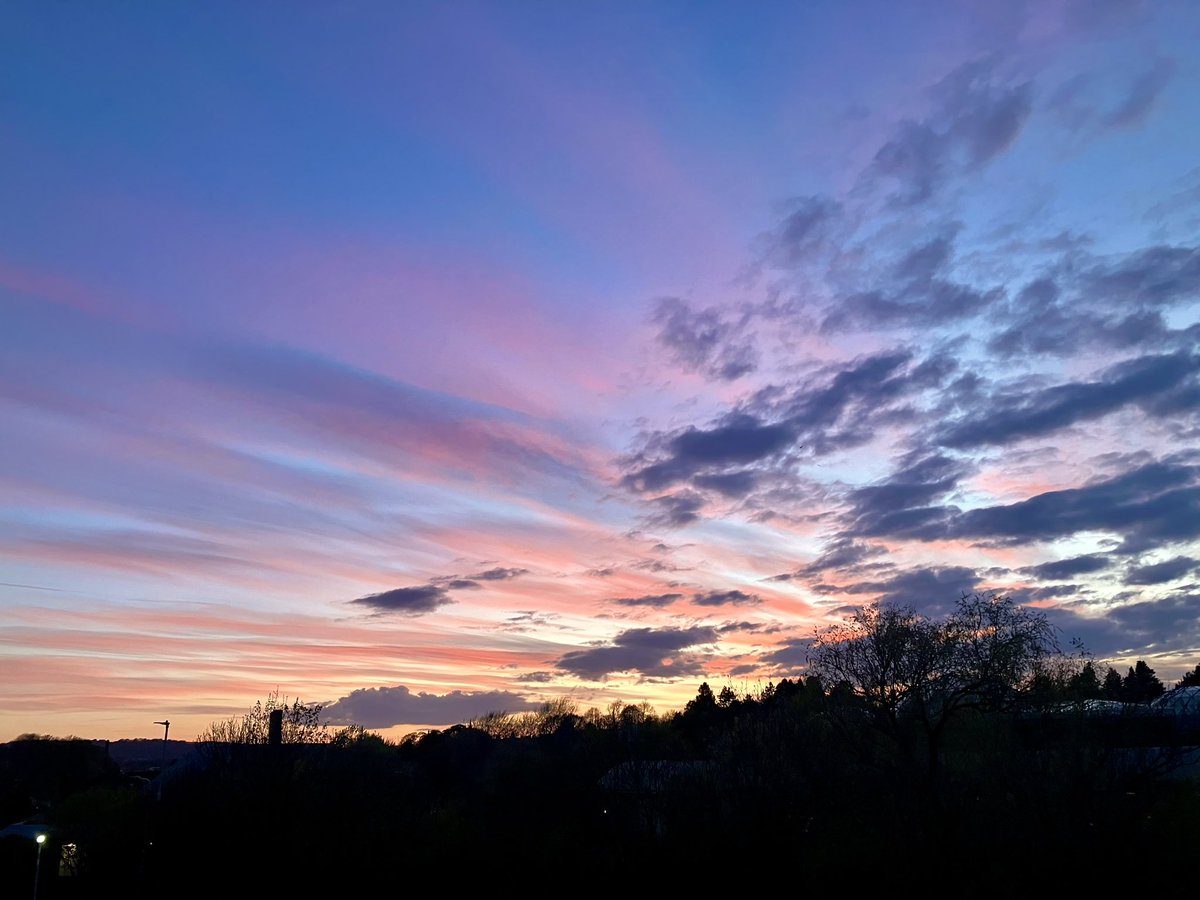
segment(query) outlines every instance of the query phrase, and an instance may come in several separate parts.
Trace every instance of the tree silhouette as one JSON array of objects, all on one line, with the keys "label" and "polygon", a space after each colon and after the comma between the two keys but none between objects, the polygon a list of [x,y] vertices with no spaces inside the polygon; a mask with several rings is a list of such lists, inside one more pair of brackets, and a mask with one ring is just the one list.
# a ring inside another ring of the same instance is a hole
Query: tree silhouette
[{"label": "tree silhouette", "polygon": [[1135,666],[1130,668],[1122,682],[1121,697],[1125,702],[1142,703],[1151,701],[1162,695],[1165,691],[1165,687],[1152,668],[1143,660],[1138,660]]},{"label": "tree silhouette", "polygon": [[1184,674],[1175,687],[1185,687],[1200,686],[1200,662],[1192,670]]},{"label": "tree silhouette", "polygon": [[265,702],[260,700],[245,714],[227,719],[215,721],[196,738],[198,743],[222,743],[248,745],[268,744],[270,714],[277,710],[282,711],[282,742],[292,744],[313,744],[326,743],[333,738],[326,723],[321,720],[322,704],[304,704],[298,698],[289,703],[287,696],[280,699],[279,692],[277,688],[268,694]]},{"label": "tree silhouette", "polygon": [[842,623],[816,635],[809,661],[811,671],[830,684],[845,683],[866,704],[879,727],[911,752],[914,748],[910,738],[914,725],[923,738],[927,773],[932,785],[938,773],[947,730],[966,710],[997,711],[1012,709],[1059,652],[1052,628],[1042,612],[1021,606],[1005,595],[963,596],[952,612],[941,621],[930,620],[910,607],[877,603],[863,608]]},{"label": "tree silhouette", "polygon": [[1083,701],[1101,698],[1104,694],[1104,688],[1100,680],[1093,662],[1088,659],[1077,673],[1071,677],[1068,683],[1068,694],[1072,700]]},{"label": "tree silhouette", "polygon": [[1114,701],[1118,701],[1122,699],[1123,689],[1123,681],[1118,671],[1111,666],[1107,669],[1103,684],[1102,690],[1104,699]]}]

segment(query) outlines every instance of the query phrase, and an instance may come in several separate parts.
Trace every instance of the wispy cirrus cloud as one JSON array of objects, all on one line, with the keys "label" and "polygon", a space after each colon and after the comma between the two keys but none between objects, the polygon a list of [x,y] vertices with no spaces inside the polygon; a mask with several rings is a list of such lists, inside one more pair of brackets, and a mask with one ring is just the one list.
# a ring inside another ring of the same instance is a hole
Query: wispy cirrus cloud
[{"label": "wispy cirrus cloud", "polygon": [[[755,9],[714,22],[641,9],[618,23],[628,51],[614,79],[607,11],[575,30],[517,15],[423,15],[421,29],[367,31],[307,8],[282,43],[244,17],[244,47],[217,47],[233,72],[246,45],[266,47],[268,69],[296,73],[287,91],[243,78],[214,130],[163,111],[203,108],[193,64],[215,49],[200,28],[180,54],[165,20],[136,23],[166,64],[147,97],[127,20],[14,19],[11,165],[0,170],[5,258],[0,261],[0,546],[6,567],[0,641],[38,673],[13,705],[66,709],[74,695],[107,710],[239,708],[263,676],[304,678],[341,697],[338,714],[391,726],[437,724],[534,702],[525,689],[569,682],[586,703],[631,694],[667,709],[693,695],[697,677],[775,678],[801,671],[811,630],[877,598],[938,612],[965,590],[1007,589],[1114,658],[1145,652],[1170,669],[1198,646],[1185,612],[1195,604],[1200,311],[1194,89],[1191,7],[1068,0],[1062,3],[937,9],[887,3],[862,11]],[[799,28],[829,53],[759,53],[744,66],[714,70],[702,47],[792,45]],[[147,605],[177,596],[196,610],[148,629]],[[211,612],[212,596],[272,614],[266,625]],[[126,598],[125,617],[95,618],[91,590]],[[153,659],[129,651],[130,624],[155,635]],[[302,623],[303,647],[281,647],[280,620]],[[330,36],[317,67],[303,48],[311,34]],[[113,68],[102,47],[129,46],[131,65]],[[96,119],[88,91],[112,98],[112,115]],[[187,669],[197,677],[185,691],[159,676]],[[663,34],[689,33],[664,65]]]},{"label": "wispy cirrus cloud", "polygon": [[1177,64],[1170,58],[1159,58],[1144,72],[1135,79],[1121,102],[1104,117],[1104,125],[1109,128],[1129,128],[1140,124],[1150,113],[1163,91],[1177,71]]},{"label": "wispy cirrus cloud", "polygon": [[613,598],[610,602],[620,606],[662,608],[673,604],[684,598],[682,593],[670,593],[644,595],[636,597]]}]

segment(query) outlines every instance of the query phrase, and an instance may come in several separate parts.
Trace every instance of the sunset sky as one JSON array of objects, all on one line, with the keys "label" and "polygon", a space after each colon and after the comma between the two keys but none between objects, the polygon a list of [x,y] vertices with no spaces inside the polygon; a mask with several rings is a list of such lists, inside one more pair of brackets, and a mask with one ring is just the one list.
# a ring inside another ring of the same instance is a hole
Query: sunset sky
[{"label": "sunset sky", "polygon": [[129,2],[8,2],[0,18],[0,741],[28,732],[114,738],[194,735],[275,691],[390,736],[568,696],[584,709],[618,700],[676,710],[705,682],[744,691],[803,672],[807,639],[857,606],[883,598],[939,616],[966,592],[1003,592],[1045,611],[1061,635],[1121,670],[1144,658],[1168,684],[1200,661],[1200,11],[1196,2],[429,2]]}]

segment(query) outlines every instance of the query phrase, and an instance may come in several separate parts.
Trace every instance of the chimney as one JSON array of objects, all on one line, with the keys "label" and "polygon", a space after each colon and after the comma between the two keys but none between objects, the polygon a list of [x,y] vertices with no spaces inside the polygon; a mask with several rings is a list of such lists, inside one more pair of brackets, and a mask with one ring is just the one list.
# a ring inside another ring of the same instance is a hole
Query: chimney
[{"label": "chimney", "polygon": [[271,746],[279,746],[282,742],[282,728],[283,710],[279,709],[274,709],[269,713],[268,738],[268,744]]}]

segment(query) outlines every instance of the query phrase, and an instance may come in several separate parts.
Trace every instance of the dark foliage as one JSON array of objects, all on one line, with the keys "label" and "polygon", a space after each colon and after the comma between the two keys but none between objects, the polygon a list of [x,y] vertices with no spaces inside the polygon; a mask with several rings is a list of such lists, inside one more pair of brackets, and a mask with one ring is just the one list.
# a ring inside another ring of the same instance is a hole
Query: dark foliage
[{"label": "dark foliage", "polygon": [[[549,895],[636,876],[639,884],[706,885],[721,865],[736,866],[742,885],[770,885],[781,861],[814,889],[854,871],[856,883],[920,886],[934,863],[945,886],[964,878],[1001,888],[1027,884],[1032,860],[1052,858],[1063,872],[1081,871],[1097,858],[1140,871],[1152,856],[1159,875],[1190,858],[1200,814],[1196,786],[1197,724],[1140,714],[1094,718],[1083,703],[1104,690],[1092,663],[1029,669],[1015,685],[1024,689],[1037,682],[1057,700],[1030,708],[1002,691],[955,706],[941,726],[935,792],[920,754],[897,735],[923,735],[929,710],[900,703],[881,720],[875,698],[848,681],[830,684],[815,675],[787,678],[748,693],[704,683],[682,711],[661,717],[644,705],[578,712],[568,701],[549,704],[535,713],[499,714],[392,743],[353,727],[309,743],[228,745],[222,753],[184,756],[167,772],[163,792],[106,779],[79,759],[62,765],[73,774],[44,813],[56,847],[71,840],[82,849],[82,872],[72,879],[44,875],[42,896],[148,896],[183,878],[227,896],[310,895],[324,884],[344,891],[433,880],[456,890],[520,882],[522,894]],[[0,843],[0,865],[31,866],[29,847]],[[901,841],[913,854],[872,851]]]},{"label": "dark foliage", "polygon": [[1133,703],[1144,703],[1149,702],[1161,696],[1165,691],[1165,687],[1152,668],[1142,660],[1138,660],[1135,666],[1130,668],[1122,683],[1121,698],[1124,702]]},{"label": "dark foliage", "polygon": [[1185,687],[1200,686],[1200,664],[1197,664],[1193,669],[1185,674],[1176,685],[1178,687]]}]

